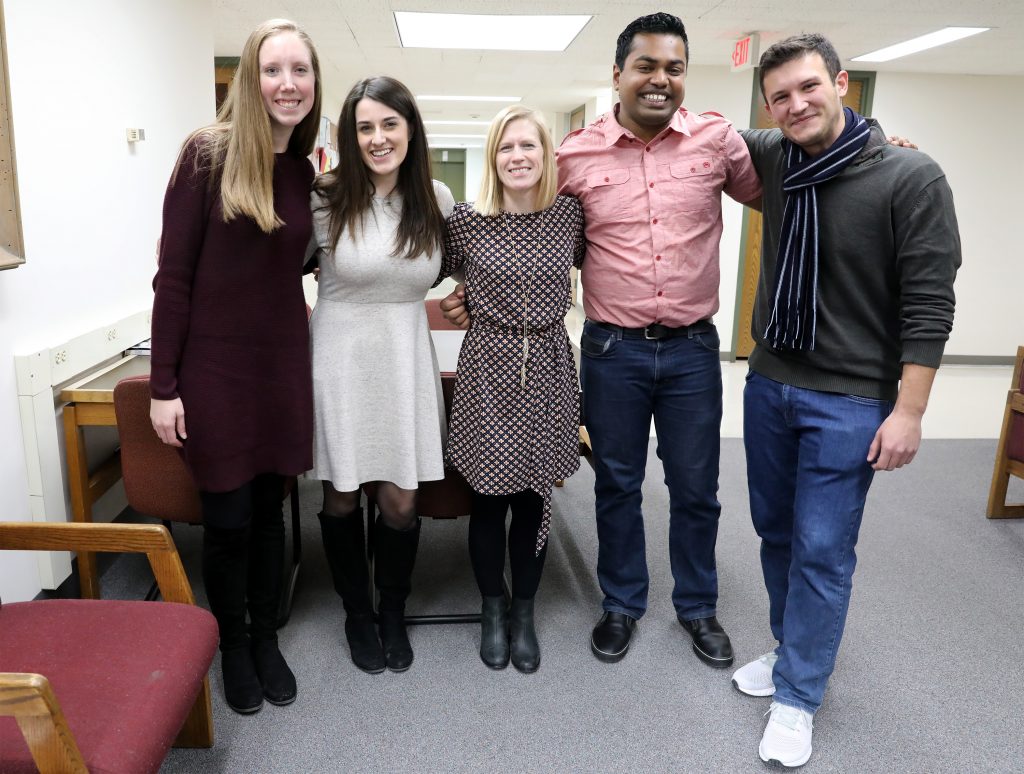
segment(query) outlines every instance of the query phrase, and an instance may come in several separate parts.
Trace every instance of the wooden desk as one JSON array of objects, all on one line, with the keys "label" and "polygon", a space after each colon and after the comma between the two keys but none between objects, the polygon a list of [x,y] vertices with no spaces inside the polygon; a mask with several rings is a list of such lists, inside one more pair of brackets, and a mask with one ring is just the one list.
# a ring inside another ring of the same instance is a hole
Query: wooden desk
[{"label": "wooden desk", "polygon": [[[115,454],[90,474],[84,439],[84,428],[91,426],[117,426],[113,403],[113,389],[120,380],[132,376],[148,374],[150,370],[149,357],[132,355],[92,374],[62,390],[60,400],[69,402],[63,413],[68,479],[73,522],[92,522],[92,505],[121,478],[120,454]],[[94,553],[79,551],[78,566],[82,598],[99,599],[100,592]]]}]

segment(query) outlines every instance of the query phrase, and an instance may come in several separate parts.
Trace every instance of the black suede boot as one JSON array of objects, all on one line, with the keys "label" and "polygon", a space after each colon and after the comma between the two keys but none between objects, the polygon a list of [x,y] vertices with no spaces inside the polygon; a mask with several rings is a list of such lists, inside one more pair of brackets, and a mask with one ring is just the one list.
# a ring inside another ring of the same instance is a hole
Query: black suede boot
[{"label": "black suede boot", "polygon": [[405,602],[411,590],[411,577],[419,541],[420,523],[418,518],[414,528],[404,531],[394,530],[378,518],[375,524],[375,581],[380,594],[379,617],[380,636],[387,668],[394,672],[404,672],[411,666],[414,656],[408,637],[404,617]]},{"label": "black suede boot", "polygon": [[325,513],[319,514],[324,547],[336,591],[342,598],[346,612],[345,631],[353,663],[362,671],[372,674],[379,674],[385,670],[384,653],[377,635],[369,593],[369,573],[367,564],[362,509],[358,508],[354,513],[341,517]]},{"label": "black suede boot", "polygon": [[510,629],[510,647],[512,664],[519,671],[525,673],[533,673],[539,668],[541,655],[534,625],[534,602],[533,598],[526,600],[513,598],[509,615]]},{"label": "black suede boot", "polygon": [[226,703],[231,709],[241,714],[252,714],[263,706],[263,690],[257,676],[250,649],[245,620],[249,529],[227,530],[204,526],[202,554],[202,568],[204,583],[211,611],[217,619],[220,637],[221,662]]},{"label": "black suede boot", "polygon": [[497,670],[506,668],[510,659],[509,626],[508,604],[504,596],[483,597],[481,616],[481,635],[480,656],[482,660],[488,667]]},{"label": "black suede boot", "polygon": [[279,493],[275,491],[270,499],[262,504],[267,512],[254,514],[249,545],[248,585],[247,595],[250,623],[251,652],[257,676],[262,686],[264,697],[273,704],[281,706],[292,703],[298,694],[295,678],[279,649],[277,631],[281,596],[283,585],[285,536]]}]

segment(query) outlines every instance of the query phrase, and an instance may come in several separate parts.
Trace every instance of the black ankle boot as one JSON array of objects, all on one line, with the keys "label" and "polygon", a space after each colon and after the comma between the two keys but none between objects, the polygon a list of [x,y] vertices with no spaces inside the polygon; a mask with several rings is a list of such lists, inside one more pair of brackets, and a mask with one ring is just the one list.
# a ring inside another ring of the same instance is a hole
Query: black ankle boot
[{"label": "black ankle boot", "polygon": [[541,655],[534,625],[534,599],[525,600],[513,598],[509,615],[510,627],[510,647],[512,664],[519,672],[530,673],[535,672],[539,668]]},{"label": "black ankle boot", "polygon": [[264,691],[258,678],[249,646],[244,646],[222,651],[222,670],[224,689],[226,702],[231,709],[240,714],[253,714],[263,707]]},{"label": "black ankle boot", "polygon": [[507,668],[510,658],[509,625],[508,605],[504,595],[495,597],[483,597],[481,616],[481,637],[480,654],[481,660],[489,667],[496,670]]},{"label": "black ankle boot", "polygon": [[336,591],[341,597],[346,611],[345,632],[353,663],[362,671],[372,674],[379,674],[385,670],[384,654],[373,621],[373,613],[369,595],[369,573],[367,563],[362,508],[346,516],[336,516],[325,513],[319,514],[324,547]]},{"label": "black ankle boot", "polygon": [[280,651],[277,640],[253,640],[251,644],[251,652],[256,674],[262,687],[263,696],[271,703],[280,706],[291,704],[296,699],[297,689],[295,677]]},{"label": "black ankle boot", "polygon": [[401,531],[390,528],[379,518],[374,525],[375,572],[376,585],[380,593],[380,607],[378,616],[381,640],[388,669],[395,672],[405,671],[411,666],[414,656],[407,634],[404,617],[405,602],[411,590],[411,576],[418,546],[420,523],[418,519],[413,529]]}]

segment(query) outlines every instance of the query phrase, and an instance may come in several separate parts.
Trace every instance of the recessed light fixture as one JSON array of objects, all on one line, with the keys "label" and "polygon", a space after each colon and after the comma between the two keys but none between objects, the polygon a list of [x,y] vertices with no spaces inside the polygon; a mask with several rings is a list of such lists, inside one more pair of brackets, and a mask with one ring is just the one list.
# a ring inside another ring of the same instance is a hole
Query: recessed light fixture
[{"label": "recessed light fixture", "polygon": [[859,56],[853,57],[851,61],[868,62],[885,62],[968,37],[986,31],[991,28],[965,27],[948,27],[937,31],[921,36]]},{"label": "recessed light fixture", "polygon": [[410,12],[396,11],[394,13],[402,46],[408,48],[426,48],[543,51],[564,51],[593,16],[587,15],[490,15]]},{"label": "recessed light fixture", "polygon": [[475,102],[497,102],[512,103],[521,101],[521,97],[517,96],[483,96],[465,95],[461,96],[451,95],[417,95],[416,99],[420,101],[452,101]]}]

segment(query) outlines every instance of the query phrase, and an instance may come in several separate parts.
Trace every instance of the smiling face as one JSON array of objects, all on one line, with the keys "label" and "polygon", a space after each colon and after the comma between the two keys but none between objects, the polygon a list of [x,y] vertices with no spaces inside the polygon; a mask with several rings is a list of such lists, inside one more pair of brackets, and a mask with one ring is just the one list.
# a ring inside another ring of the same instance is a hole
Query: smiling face
[{"label": "smiling face", "polygon": [[787,138],[804,149],[811,156],[818,155],[828,148],[841,134],[845,123],[841,99],[848,89],[848,73],[840,70],[834,82],[830,78],[824,61],[818,53],[811,53],[788,61],[764,73],[763,86],[766,103],[765,107]]},{"label": "smiling face", "polygon": [[282,32],[266,38],[259,49],[260,91],[270,120],[275,153],[286,150],[293,130],[309,113],[314,103],[315,79],[310,50],[295,32]]},{"label": "smiling face", "polygon": [[388,194],[398,182],[399,169],[408,152],[410,133],[408,122],[397,110],[365,96],[355,106],[355,127],[361,156],[370,173],[378,194]]},{"label": "smiling face", "polygon": [[521,198],[529,193],[535,195],[543,173],[544,152],[538,129],[532,121],[524,119],[516,119],[507,124],[499,141],[494,161],[498,178],[502,186],[503,196]]},{"label": "smiling face", "polygon": [[613,83],[619,95],[620,105],[618,119],[620,124],[646,143],[665,128],[682,103],[685,94],[686,52],[683,40],[677,35],[661,33],[653,34],[642,33],[634,36],[631,49],[621,70],[616,65],[613,70]]}]

